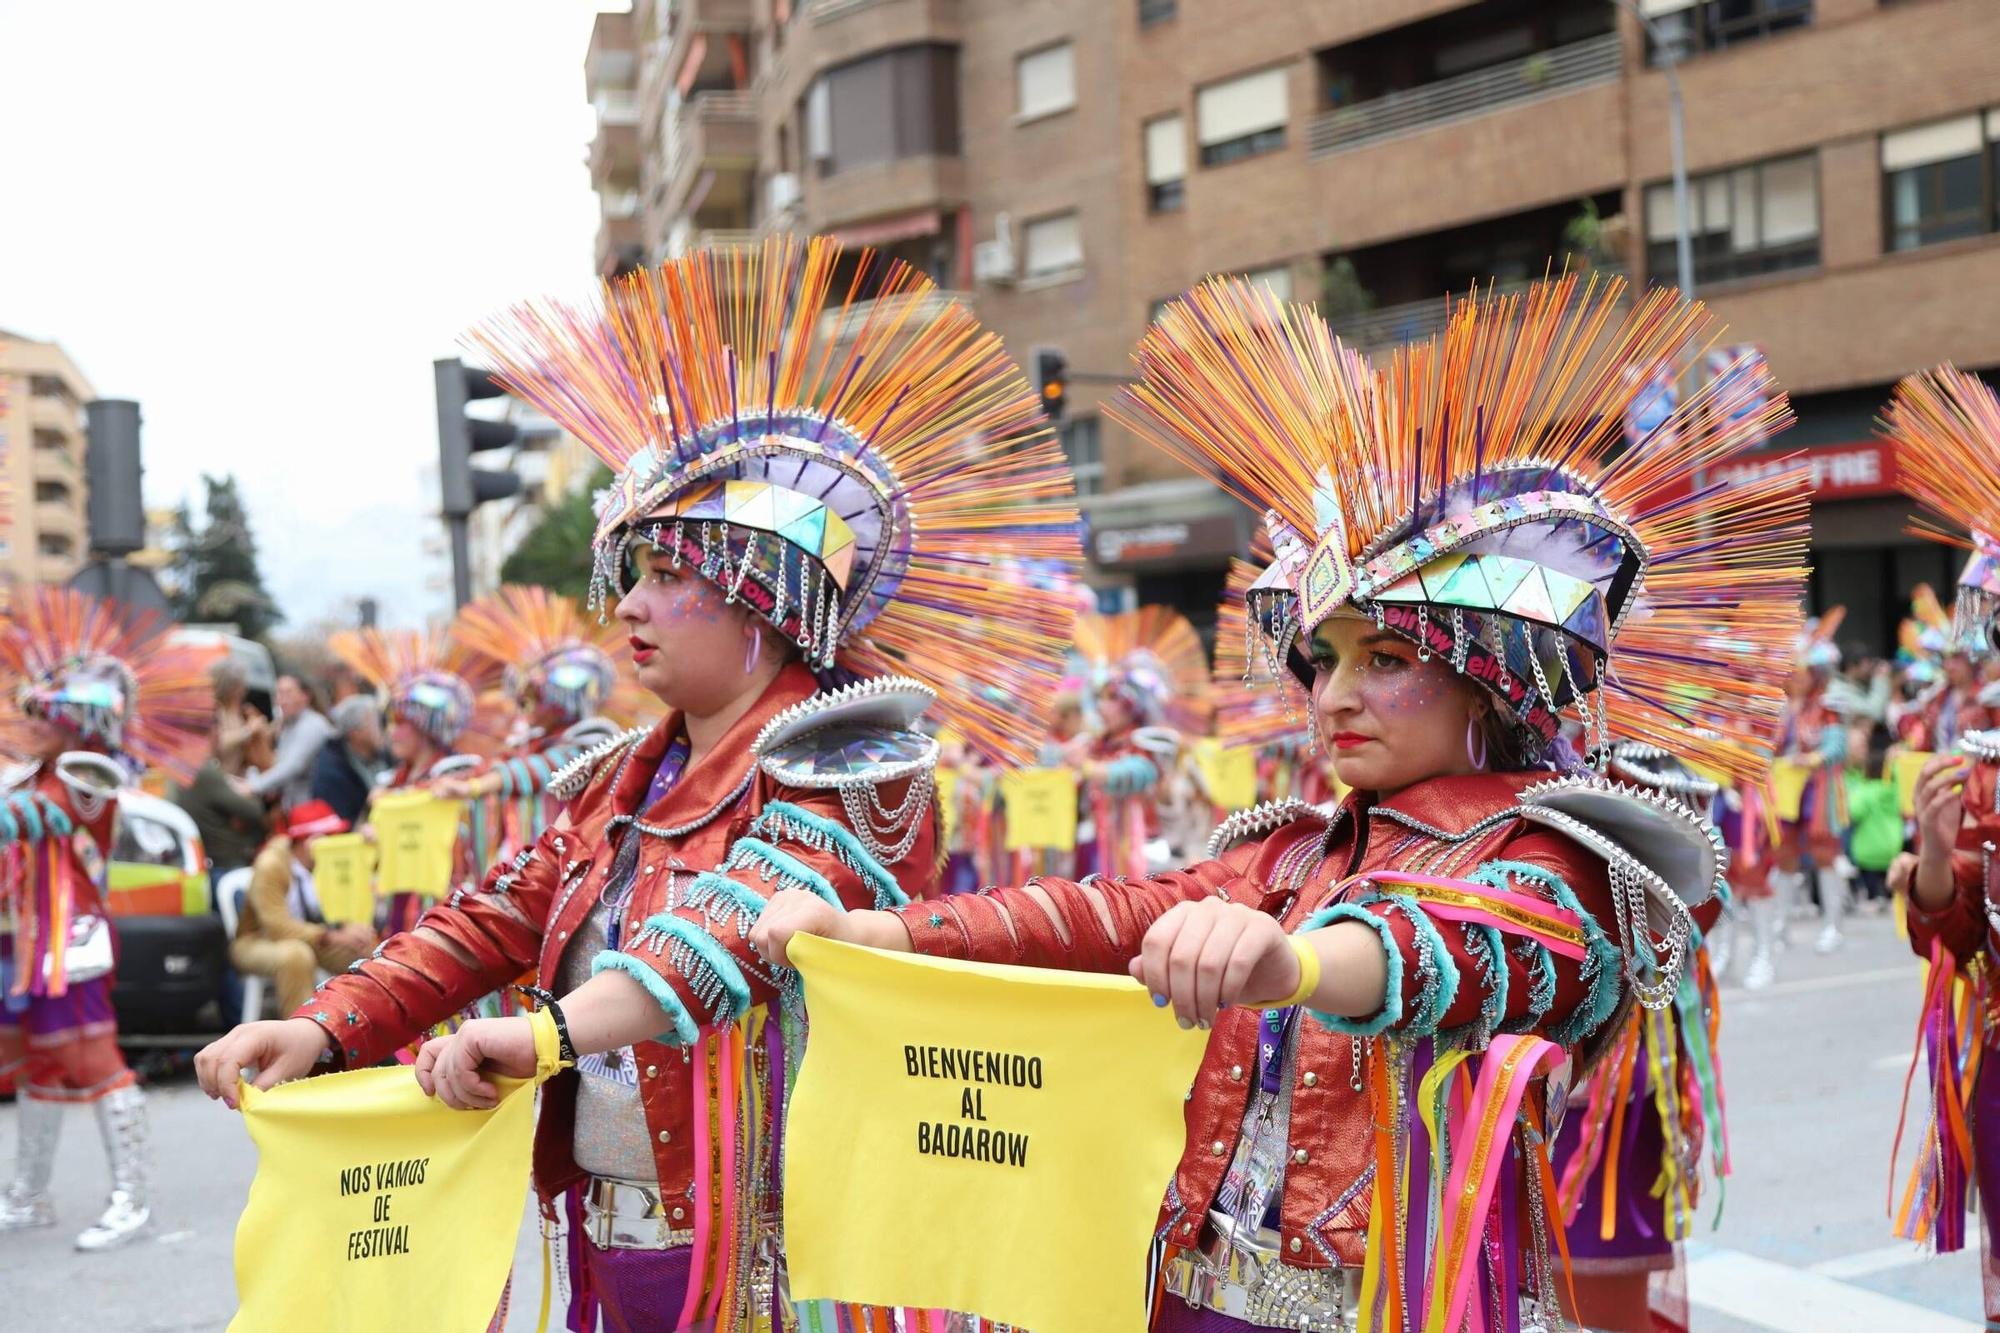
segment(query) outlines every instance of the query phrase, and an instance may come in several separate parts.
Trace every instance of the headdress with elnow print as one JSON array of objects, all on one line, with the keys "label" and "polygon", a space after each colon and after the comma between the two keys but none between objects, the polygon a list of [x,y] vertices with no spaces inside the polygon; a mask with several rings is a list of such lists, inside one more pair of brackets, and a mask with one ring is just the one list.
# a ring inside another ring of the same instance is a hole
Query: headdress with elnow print
[{"label": "headdress with elnow print", "polygon": [[453,621],[450,632],[456,642],[475,655],[504,663],[504,687],[509,699],[529,714],[547,705],[559,709],[571,724],[600,714],[625,727],[637,720],[647,696],[626,667],[630,640],[618,621],[587,620],[573,601],[542,587],[510,584],[467,604]]},{"label": "headdress with elnow print", "polygon": [[1197,632],[1182,613],[1165,606],[1151,605],[1118,614],[1080,614],[1075,625],[1075,649],[1089,669],[1091,686],[1097,695],[1114,694],[1124,699],[1141,724],[1170,726],[1189,736],[1205,735],[1211,718],[1210,685],[1207,658]]},{"label": "headdress with elnow print", "polygon": [[1955,642],[1966,650],[1984,653],[2000,648],[2000,543],[1993,534],[2000,534],[2000,397],[1979,378],[1948,364],[1906,378],[1898,384],[1880,425],[1896,447],[1899,482],[1933,517],[1913,523],[1911,532],[1971,552],[1959,577],[1953,620]]},{"label": "headdress with elnow print", "polygon": [[673,553],[773,624],[825,674],[914,675],[937,689],[942,720],[988,752],[1028,760],[1056,687],[1073,617],[1067,596],[995,575],[1012,560],[1079,569],[1072,477],[1037,400],[997,337],[913,268],[864,250],[843,253],[833,241],[777,235],[756,246],[699,252],[607,284],[597,304],[528,303],[476,328],[469,337],[504,385],[588,445],[617,475],[599,500],[592,602],[600,606],[633,539]]},{"label": "headdress with elnow print", "polygon": [[[1804,470],[1790,467],[1734,484],[1710,476],[1790,418],[1759,357],[1683,396],[1643,439],[1626,440],[1627,410],[1662,367],[1714,336],[1702,306],[1659,289],[1626,304],[1622,286],[1564,276],[1510,295],[1474,295],[1452,303],[1442,335],[1397,350],[1382,369],[1340,344],[1310,306],[1281,304],[1265,287],[1214,278],[1167,308],[1135,353],[1141,380],[1111,408],[1117,420],[1266,513],[1277,558],[1250,595],[1255,620],[1273,626],[1275,658],[1341,608],[1351,608],[1450,662],[1495,695],[1532,756],[1546,752],[1567,713],[1593,722],[1602,751],[1609,732],[1681,746],[1691,724],[1678,685],[1701,675],[1722,728],[1676,752],[1709,767],[1754,777],[1769,761],[1743,720],[1779,709],[1805,567],[1807,488]],[[1713,645],[1732,646],[1730,672],[1715,671]]]},{"label": "headdress with elnow print", "polygon": [[122,756],[141,769],[157,769],[179,782],[189,782],[204,758],[215,713],[209,669],[225,650],[174,642],[172,622],[151,612],[138,612],[65,588],[42,586],[17,591],[0,633],[0,745],[25,754],[24,720],[32,718],[57,723],[85,742]]},{"label": "headdress with elnow print", "polygon": [[506,702],[489,691],[500,682],[504,664],[466,648],[441,631],[363,629],[339,631],[329,637],[328,646],[335,656],[373,685],[391,716],[409,722],[442,750],[486,754],[499,743],[506,728]]}]

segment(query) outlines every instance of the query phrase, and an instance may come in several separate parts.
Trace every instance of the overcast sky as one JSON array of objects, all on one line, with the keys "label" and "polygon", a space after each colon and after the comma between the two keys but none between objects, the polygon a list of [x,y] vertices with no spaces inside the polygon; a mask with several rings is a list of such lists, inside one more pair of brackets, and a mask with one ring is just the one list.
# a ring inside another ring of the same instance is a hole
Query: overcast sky
[{"label": "overcast sky", "polygon": [[596,209],[584,161],[593,126],[581,74],[593,12],[618,0],[359,0],[345,5],[138,0],[0,0],[0,127],[0,327],[62,343],[101,395],[141,402],[148,504],[198,497],[201,472],[235,472],[246,492],[268,584],[294,626],[346,611],[361,594],[381,598],[386,623],[414,623],[445,604],[426,582],[443,567],[422,548],[438,527],[422,474],[436,453],[431,364],[472,320],[530,293],[579,293],[590,283]]}]

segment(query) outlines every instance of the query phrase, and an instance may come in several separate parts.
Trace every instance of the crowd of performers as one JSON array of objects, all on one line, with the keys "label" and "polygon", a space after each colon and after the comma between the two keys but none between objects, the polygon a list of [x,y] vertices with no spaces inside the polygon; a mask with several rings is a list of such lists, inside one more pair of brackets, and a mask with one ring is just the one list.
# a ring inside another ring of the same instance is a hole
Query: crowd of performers
[{"label": "crowd of performers", "polygon": [[[1757,360],[1678,396],[1660,427],[1633,441],[1623,425],[1652,371],[1714,335],[1698,303],[1567,277],[1458,302],[1441,333],[1373,361],[1345,348],[1311,312],[1235,279],[1210,280],[1167,307],[1134,353],[1138,379],[1110,410],[1146,442],[1266,514],[1264,542],[1229,577],[1212,661],[1186,618],[1158,606],[1107,616],[1080,599],[1072,480],[1036,400],[997,338],[913,270],[816,240],[781,237],[622,276],[590,303],[525,302],[469,335],[506,387],[587,444],[615,473],[598,500],[588,607],[510,587],[434,634],[343,635],[334,649],[383,699],[394,761],[374,801],[414,794],[460,804],[448,885],[383,904],[381,943],[275,1020],[245,1023],[196,1059],[209,1095],[401,1058],[449,1106],[491,1106],[494,1076],[529,1072],[534,1040],[514,983],[559,1015],[566,1069],[542,1090],[533,1178],[573,1328],[880,1329],[887,1314],[788,1296],[778,1166],[787,1084],[811,1028],[787,945],[800,932],[979,962],[1133,974],[1207,1045],[1147,1272],[1158,1330],[1685,1327],[1676,1264],[1728,1155],[1718,1044],[1720,941],[1746,933],[1744,985],[1768,985],[1786,909],[1813,879],[1836,948],[1848,880],[1881,859],[1856,838],[1889,747],[1936,754],[1915,794],[1916,851],[1882,866],[1930,963],[1932,1105],[1901,1225],[1962,1244],[1964,1190],[1999,1170],[1982,1150],[1985,1021],[1990,807],[2000,751],[1970,653],[1991,651],[2000,574],[2000,410],[1983,385],[1945,369],[1906,384],[1885,418],[1946,538],[1975,544],[1953,615],[1921,601],[1898,679],[1848,681],[1830,654],[1837,616],[1802,626],[1809,483],[1788,466],[1718,489],[1702,480],[1787,422],[1786,400]],[[0,812],[0,1067],[22,1071],[21,1136],[0,1230],[49,1224],[54,1138],[66,1103],[94,1104],[112,1161],[112,1205],[78,1244],[108,1249],[146,1225],[143,1107],[111,1022],[104,866],[117,791],[141,770],[186,773],[212,713],[201,654],[75,593],[23,596],[0,632],[4,740],[23,760]],[[1008,838],[1010,774],[1062,772],[1075,828],[1059,847]],[[1248,753],[1253,804],[1220,790],[1202,747]],[[291,820],[302,852],[341,820]]]}]

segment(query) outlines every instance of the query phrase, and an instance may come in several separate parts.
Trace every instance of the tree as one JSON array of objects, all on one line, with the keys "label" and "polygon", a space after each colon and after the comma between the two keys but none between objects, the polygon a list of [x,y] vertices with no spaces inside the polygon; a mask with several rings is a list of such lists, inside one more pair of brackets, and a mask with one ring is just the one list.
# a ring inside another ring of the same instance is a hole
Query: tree
[{"label": "tree", "polygon": [[207,623],[232,622],[246,638],[261,640],[284,619],[264,585],[258,563],[254,538],[234,475],[204,476],[204,521],[198,530],[185,504],[178,511],[175,524],[175,549],[169,571],[175,613],[183,620]]},{"label": "tree", "polygon": [[597,526],[592,497],[612,479],[608,470],[599,468],[588,485],[548,508],[501,565],[501,576],[504,582],[543,586],[581,602],[587,595],[592,570],[591,543]]}]

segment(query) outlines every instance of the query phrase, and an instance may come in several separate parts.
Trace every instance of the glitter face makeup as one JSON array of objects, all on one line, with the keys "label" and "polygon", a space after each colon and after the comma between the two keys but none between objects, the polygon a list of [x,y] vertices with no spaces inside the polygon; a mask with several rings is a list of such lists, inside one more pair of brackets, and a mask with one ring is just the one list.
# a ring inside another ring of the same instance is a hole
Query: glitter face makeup
[{"label": "glitter face makeup", "polygon": [[670,552],[647,549],[630,554],[629,588],[618,603],[614,614],[627,626],[637,680],[669,705],[697,712],[709,711],[717,700],[727,700],[742,688],[746,606],[729,604],[725,592],[682,560],[677,568]]},{"label": "glitter face makeup", "polygon": [[1307,647],[1316,674],[1312,694],[1320,739],[1333,757],[1336,774],[1345,785],[1385,795],[1428,778],[1470,771],[1464,739],[1473,706],[1470,686],[1440,657],[1421,660],[1414,644],[1359,617],[1335,616],[1322,624]]}]

